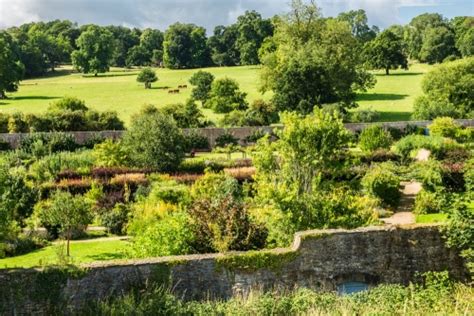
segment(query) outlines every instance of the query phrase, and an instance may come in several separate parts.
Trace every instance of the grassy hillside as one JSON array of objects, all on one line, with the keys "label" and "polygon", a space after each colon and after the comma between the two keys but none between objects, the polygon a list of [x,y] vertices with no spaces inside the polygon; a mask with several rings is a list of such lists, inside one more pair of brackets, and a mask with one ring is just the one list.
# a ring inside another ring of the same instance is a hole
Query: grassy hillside
[{"label": "grassy hillside", "polygon": [[[110,110],[117,111],[122,119],[127,123],[132,114],[136,112],[145,104],[153,104],[157,106],[161,106],[172,103],[183,102],[190,96],[191,88],[187,80],[196,70],[179,70],[157,69],[159,81],[153,84],[153,89],[145,90],[142,84],[135,81],[138,70],[111,69],[111,72],[95,77],[71,72],[70,67],[63,67],[53,75],[47,77],[22,81],[18,92],[9,94],[9,99],[0,101],[0,112],[13,112],[38,113],[44,111],[51,102],[64,96],[75,96],[85,100],[88,106],[97,110]],[[370,108],[383,112],[382,120],[397,120],[408,119],[414,99],[421,93],[420,83],[423,75],[430,66],[416,64],[408,71],[396,71],[389,77],[377,72],[377,84],[375,88],[359,95],[358,100],[361,109]],[[271,97],[271,92],[262,96],[258,90],[260,66],[251,67],[235,67],[209,68],[205,70],[214,74],[216,78],[229,77],[238,81],[242,90],[248,93],[248,101],[260,98],[267,99]],[[169,94],[167,90],[183,84],[188,84],[189,88],[184,90],[179,94]],[[215,119],[216,115],[206,109],[205,114],[211,119]]]}]

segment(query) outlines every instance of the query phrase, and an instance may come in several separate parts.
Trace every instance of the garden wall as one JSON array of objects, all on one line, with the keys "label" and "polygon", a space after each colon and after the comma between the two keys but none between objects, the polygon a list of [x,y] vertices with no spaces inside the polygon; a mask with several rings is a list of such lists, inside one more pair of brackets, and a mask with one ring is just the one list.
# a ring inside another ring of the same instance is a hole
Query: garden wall
[{"label": "garden wall", "polygon": [[61,303],[74,309],[96,300],[114,297],[150,286],[165,284],[179,297],[189,299],[228,298],[235,295],[248,293],[252,289],[259,289],[307,287],[314,289],[333,290],[343,282],[355,281],[364,282],[371,286],[382,283],[397,283],[406,284],[416,279],[418,273],[448,270],[455,279],[466,280],[469,276],[457,252],[447,248],[436,226],[423,226],[389,227],[385,226],[348,230],[309,231],[296,234],[292,248],[267,251],[221,255],[217,254],[184,256],[135,261],[108,262],[89,265],[75,272],[66,272],[59,270],[0,270],[0,314],[46,314],[51,313],[51,307]]},{"label": "garden wall", "polygon": [[[211,147],[214,147],[216,138],[223,134],[228,133],[241,140],[243,140],[254,133],[255,131],[260,130],[269,133],[276,129],[281,129],[281,126],[272,127],[268,126],[262,127],[246,127],[224,128],[206,128],[196,129],[200,134],[208,138]],[[407,127],[407,125],[425,127],[429,125],[432,121],[402,121],[398,122],[366,123],[349,123],[345,124],[345,127],[352,132],[358,132],[370,125],[376,124],[381,125],[387,128],[397,128],[401,130]],[[99,132],[68,132],[75,137],[77,143],[82,144],[93,138],[99,137],[117,139],[123,135],[123,131],[103,131]],[[6,134],[0,134],[0,140],[2,140],[9,143],[12,148],[17,148],[24,137],[28,136],[28,133]],[[459,123],[464,126],[474,127],[474,120],[469,120],[455,120]],[[192,129],[184,129],[185,132],[189,132]]]}]

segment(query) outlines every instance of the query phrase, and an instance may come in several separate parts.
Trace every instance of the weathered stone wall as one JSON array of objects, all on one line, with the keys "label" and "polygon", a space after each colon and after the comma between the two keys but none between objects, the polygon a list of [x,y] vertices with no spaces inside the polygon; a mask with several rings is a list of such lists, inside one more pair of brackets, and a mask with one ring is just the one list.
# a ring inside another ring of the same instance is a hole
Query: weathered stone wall
[{"label": "weathered stone wall", "polygon": [[447,248],[436,226],[411,226],[407,227],[376,227],[353,230],[339,230],[311,231],[298,233],[291,248],[268,251],[243,253],[183,256],[137,261],[106,262],[84,266],[82,272],[73,274],[51,272],[32,269],[26,270],[0,270],[0,314],[48,313],[53,303],[62,302],[73,309],[91,302],[129,293],[133,289],[139,289],[156,285],[166,284],[180,297],[187,299],[227,298],[237,294],[244,294],[253,289],[309,287],[313,289],[334,290],[339,283],[350,281],[362,281],[372,285],[383,283],[397,283],[406,284],[415,279],[418,273],[448,270],[453,278],[464,280],[469,278],[462,260],[456,251]]},{"label": "weathered stone wall", "polygon": [[[264,126],[260,127],[246,127],[224,128],[212,128],[190,129],[184,129],[185,133],[195,130],[200,134],[208,138],[210,146],[214,148],[216,139],[221,135],[227,133],[231,134],[242,141],[247,137],[253,134],[258,130],[268,133],[282,128],[282,126]],[[399,122],[365,123],[349,123],[345,124],[345,127],[352,132],[358,132],[370,125],[376,124],[381,125],[387,128],[396,128],[401,130],[407,127],[407,125],[422,127],[428,126],[432,121],[401,121]],[[99,132],[68,132],[75,137],[77,143],[82,144],[93,138],[99,137],[117,139],[123,136],[124,131],[103,131]],[[6,134],[0,133],[0,140],[2,140],[9,143],[12,148],[17,148],[23,138],[29,135],[28,133]],[[474,127],[474,120],[457,120],[457,122],[463,126],[470,127]]]}]

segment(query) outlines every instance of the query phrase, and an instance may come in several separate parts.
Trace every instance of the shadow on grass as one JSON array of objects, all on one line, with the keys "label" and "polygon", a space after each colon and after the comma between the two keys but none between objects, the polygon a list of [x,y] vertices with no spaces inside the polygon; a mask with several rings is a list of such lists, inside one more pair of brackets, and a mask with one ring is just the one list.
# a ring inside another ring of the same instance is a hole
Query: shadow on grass
[{"label": "shadow on grass", "polygon": [[163,86],[161,87],[152,87],[149,89],[154,90],[164,90],[172,88],[168,86]]},{"label": "shadow on grass", "polygon": [[400,100],[404,99],[409,96],[405,94],[394,94],[374,93],[361,93],[357,95],[357,101],[383,101],[396,100]]},{"label": "shadow on grass", "polygon": [[384,122],[404,121],[410,121],[412,113],[410,112],[405,112],[383,111],[379,111],[380,115],[380,117],[379,121]]},{"label": "shadow on grass", "polygon": [[15,97],[11,97],[8,99],[6,100],[47,100],[58,99],[62,97],[52,96],[17,96]]},{"label": "shadow on grass", "polygon": [[83,75],[82,77],[87,78],[101,78],[116,77],[131,76],[135,76],[138,74],[136,73],[108,73],[106,74],[99,74],[96,76],[92,74]]},{"label": "shadow on grass", "polygon": [[375,74],[375,76],[380,77],[384,77],[401,76],[415,76],[424,75],[424,73],[422,72],[402,72],[398,73],[391,73],[388,75],[387,76],[384,72],[383,74],[381,73]]},{"label": "shadow on grass", "polygon": [[103,253],[95,255],[91,255],[85,257],[87,258],[90,259],[97,261],[116,260],[119,259],[125,259],[126,257],[124,253],[123,253],[117,252],[119,253]]}]

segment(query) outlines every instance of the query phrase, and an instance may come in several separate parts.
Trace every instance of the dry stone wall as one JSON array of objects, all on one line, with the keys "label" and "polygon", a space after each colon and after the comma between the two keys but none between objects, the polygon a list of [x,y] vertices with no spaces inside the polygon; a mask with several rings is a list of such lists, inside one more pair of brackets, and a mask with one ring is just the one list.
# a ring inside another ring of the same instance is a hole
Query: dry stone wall
[{"label": "dry stone wall", "polygon": [[382,283],[395,283],[406,284],[414,280],[420,272],[448,270],[453,278],[466,281],[468,277],[463,260],[455,250],[447,248],[436,226],[423,226],[389,227],[385,226],[350,230],[323,230],[309,231],[296,234],[293,246],[287,249],[242,253],[181,256],[135,261],[105,262],[84,266],[79,271],[69,272],[28,269],[0,271],[0,314],[48,314],[59,304],[75,309],[97,300],[103,300],[155,285],[165,285],[172,289],[176,295],[185,299],[228,298],[238,294],[244,294],[253,289],[265,290],[275,288],[285,288],[306,287],[319,290],[334,290],[341,282],[355,281],[364,282],[372,286]]},{"label": "dry stone wall", "polygon": [[[196,131],[207,138],[211,147],[215,146],[216,140],[219,136],[228,133],[234,136],[242,142],[248,137],[252,135],[257,131],[262,131],[266,133],[270,133],[274,131],[282,128],[282,126],[264,126],[260,127],[246,127],[224,128],[212,128],[190,129],[184,129],[185,134],[191,131]],[[381,125],[387,128],[396,128],[401,130],[407,127],[408,125],[422,127],[427,127],[432,121],[401,121],[399,122],[365,123],[349,123],[345,124],[345,127],[352,132],[359,132],[368,126],[375,124]],[[115,139],[120,139],[125,131],[105,131],[97,132],[91,131],[87,132],[68,132],[73,135],[78,144],[83,144],[92,139],[99,137]],[[0,134],[0,140],[9,143],[12,148],[16,148],[20,145],[21,140],[29,135],[28,133],[6,134]],[[456,120],[460,125],[468,127],[474,127],[474,120],[466,120]]]}]

